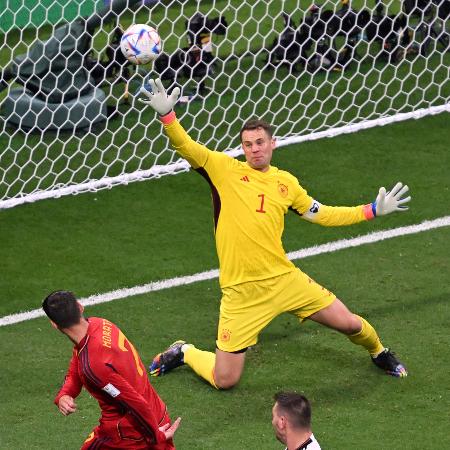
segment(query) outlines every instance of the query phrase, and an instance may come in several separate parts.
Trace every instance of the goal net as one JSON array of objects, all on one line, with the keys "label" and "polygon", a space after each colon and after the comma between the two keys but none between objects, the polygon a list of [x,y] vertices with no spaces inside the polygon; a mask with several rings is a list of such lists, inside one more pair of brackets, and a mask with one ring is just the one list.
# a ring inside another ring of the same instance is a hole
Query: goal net
[{"label": "goal net", "polygon": [[[51,0],[9,0],[0,14],[1,51],[0,56],[0,209],[46,198],[102,189],[188,170],[189,166],[172,151],[153,110],[137,102],[139,89],[148,84],[149,78],[161,77],[168,90],[178,85],[183,89],[176,113],[192,137],[213,149],[230,151],[233,156],[240,155],[238,135],[242,122],[251,117],[262,117],[274,125],[279,146],[346,133],[410,118],[417,118],[450,110],[449,0],[340,0],[315,2],[271,0],[213,0],[200,2],[185,0],[70,0],[58,3]],[[163,51],[155,63],[137,67],[126,63],[119,49],[122,31],[132,23],[149,24],[157,29],[163,41]]]}]

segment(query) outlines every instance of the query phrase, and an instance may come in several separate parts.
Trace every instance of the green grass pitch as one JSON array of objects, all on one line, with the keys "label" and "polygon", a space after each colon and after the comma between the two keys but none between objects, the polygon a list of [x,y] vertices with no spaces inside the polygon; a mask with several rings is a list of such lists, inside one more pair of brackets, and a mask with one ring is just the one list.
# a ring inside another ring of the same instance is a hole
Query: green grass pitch
[{"label": "green grass pitch", "polygon": [[[281,389],[296,389],[311,399],[313,407],[313,429],[324,449],[343,450],[450,448],[448,429],[450,416],[449,351],[449,227],[300,260],[298,266],[334,292],[354,311],[366,317],[378,330],[384,343],[395,350],[411,371],[408,378],[400,380],[385,376],[373,366],[365,352],[337,333],[311,323],[300,326],[289,316],[280,316],[261,334],[259,344],[250,350],[242,382],[232,391],[217,392],[184,367],[152,382],[167,403],[172,417],[182,416],[182,424],[176,436],[177,448],[191,450],[281,449],[271,430],[272,394]],[[212,232],[212,214],[207,183],[193,172],[171,177],[58,200],[44,201],[0,212],[0,316],[39,307],[44,296],[53,289],[72,289],[81,297],[218,267]],[[281,149],[274,155],[274,165],[294,172],[311,194],[326,204],[357,204],[372,201],[380,185],[390,186],[399,180],[410,184],[413,199],[410,211],[348,228],[327,229],[300,221],[294,214],[287,216],[284,244],[287,252],[365,233],[417,223],[449,215],[449,115],[445,114]],[[84,392],[78,400],[78,413],[68,417],[61,416],[52,402],[65,373],[72,348],[68,340],[53,330],[46,319],[42,318],[0,328],[1,356],[0,449],[77,449],[97,422],[99,411],[95,401]],[[213,351],[220,296],[217,279],[134,297],[88,308],[86,314],[104,316],[117,323],[135,344],[146,364],[154,354],[176,339],[182,338]]]}]

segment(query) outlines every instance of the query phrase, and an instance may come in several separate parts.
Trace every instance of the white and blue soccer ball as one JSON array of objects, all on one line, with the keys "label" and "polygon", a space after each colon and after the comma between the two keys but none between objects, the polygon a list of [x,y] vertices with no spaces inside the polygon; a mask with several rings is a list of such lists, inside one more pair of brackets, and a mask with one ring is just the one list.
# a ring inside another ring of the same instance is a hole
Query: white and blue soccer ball
[{"label": "white and blue soccer ball", "polygon": [[157,31],[153,27],[143,24],[135,24],[128,27],[121,37],[120,48],[125,58],[133,64],[145,64],[155,60],[159,55],[161,51],[161,39]]}]

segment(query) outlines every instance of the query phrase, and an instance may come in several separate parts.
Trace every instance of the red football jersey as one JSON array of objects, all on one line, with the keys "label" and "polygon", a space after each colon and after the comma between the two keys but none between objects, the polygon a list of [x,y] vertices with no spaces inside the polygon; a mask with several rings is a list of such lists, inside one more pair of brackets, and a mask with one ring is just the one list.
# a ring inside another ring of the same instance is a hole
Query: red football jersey
[{"label": "red football jersey", "polygon": [[90,317],[87,334],[79,344],[75,346],[68,371],[63,385],[55,399],[57,406],[61,396],[68,395],[74,398],[78,396],[83,386],[97,399],[102,410],[100,424],[120,419],[126,414],[130,415],[137,429],[145,436],[149,443],[161,443],[166,441],[165,434],[159,431],[159,425],[164,419],[166,415],[166,407],[150,383],[145,368],[136,350],[118,327],[106,319]]}]

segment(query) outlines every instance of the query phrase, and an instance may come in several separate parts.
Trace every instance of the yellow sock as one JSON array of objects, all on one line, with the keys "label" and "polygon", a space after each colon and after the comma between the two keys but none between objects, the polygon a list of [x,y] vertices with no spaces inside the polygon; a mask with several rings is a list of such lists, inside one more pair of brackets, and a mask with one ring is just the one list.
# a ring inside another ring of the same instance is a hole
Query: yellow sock
[{"label": "yellow sock", "polygon": [[214,387],[218,389],[215,383],[214,378],[214,372],[215,360],[216,358],[215,353],[204,351],[198,349],[192,345],[189,345],[184,352],[184,362],[190,366],[199,376],[203,378],[207,381]]},{"label": "yellow sock", "polygon": [[362,323],[362,328],[360,332],[353,335],[348,336],[351,341],[355,344],[360,345],[367,349],[371,356],[376,356],[384,350],[384,348],[380,341],[380,339],[375,330],[364,318],[358,316]]}]

